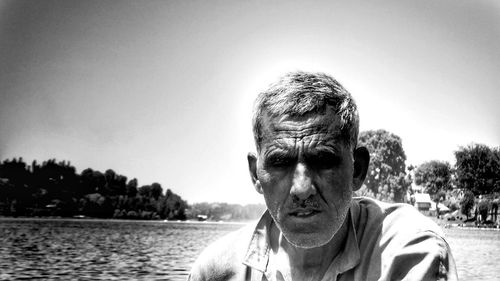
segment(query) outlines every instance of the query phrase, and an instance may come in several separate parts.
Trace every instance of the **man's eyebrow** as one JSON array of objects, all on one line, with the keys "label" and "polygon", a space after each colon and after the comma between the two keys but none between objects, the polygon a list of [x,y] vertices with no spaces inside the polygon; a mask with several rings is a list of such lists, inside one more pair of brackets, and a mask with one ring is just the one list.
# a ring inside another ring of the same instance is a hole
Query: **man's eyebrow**
[{"label": "man's eyebrow", "polygon": [[323,152],[328,152],[332,153],[337,154],[341,152],[341,150],[338,145],[324,144],[319,144],[321,145],[316,146],[314,150],[312,151]]},{"label": "man's eyebrow", "polygon": [[265,159],[266,158],[274,156],[295,156],[295,152],[289,149],[287,149],[284,147],[273,147],[273,149],[271,149],[267,150],[264,154]]},{"label": "man's eyebrow", "polygon": [[323,145],[319,145],[310,150],[305,151],[305,155],[314,156],[329,154],[331,155],[338,156],[342,154],[342,150],[340,146],[338,145],[327,144]]},{"label": "man's eyebrow", "polygon": [[341,134],[339,133],[335,133],[337,134],[329,134],[324,138],[316,141],[316,148],[318,149],[322,147],[325,147],[333,149],[338,151],[343,144],[344,140]]}]

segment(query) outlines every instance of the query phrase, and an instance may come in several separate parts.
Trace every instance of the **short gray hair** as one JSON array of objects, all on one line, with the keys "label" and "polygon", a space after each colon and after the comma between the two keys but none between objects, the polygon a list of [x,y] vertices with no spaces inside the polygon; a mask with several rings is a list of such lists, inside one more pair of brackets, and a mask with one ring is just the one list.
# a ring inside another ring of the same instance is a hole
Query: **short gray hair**
[{"label": "short gray hair", "polygon": [[310,113],[325,114],[326,110],[333,110],[336,115],[340,117],[340,136],[342,140],[354,150],[357,145],[357,141],[359,130],[359,119],[357,107],[350,93],[338,82],[333,78],[323,73],[311,73],[299,71],[288,73],[269,86],[268,89],[260,93],[255,101],[252,124],[254,137],[257,149],[259,152],[262,139],[262,129],[263,115],[268,113],[271,117],[275,117],[287,115],[300,117]]}]

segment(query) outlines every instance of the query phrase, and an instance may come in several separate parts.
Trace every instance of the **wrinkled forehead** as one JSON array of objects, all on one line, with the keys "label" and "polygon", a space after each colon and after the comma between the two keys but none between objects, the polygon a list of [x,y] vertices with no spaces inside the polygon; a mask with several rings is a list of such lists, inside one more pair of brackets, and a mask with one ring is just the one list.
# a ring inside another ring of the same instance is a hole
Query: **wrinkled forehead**
[{"label": "wrinkled forehead", "polygon": [[328,111],[320,114],[316,113],[311,113],[301,116],[293,116],[289,115],[273,116],[267,113],[264,116],[261,130],[262,144],[278,139],[286,138],[301,139],[315,137],[321,139],[321,141],[338,142],[342,141],[341,128],[341,118],[332,112]]}]

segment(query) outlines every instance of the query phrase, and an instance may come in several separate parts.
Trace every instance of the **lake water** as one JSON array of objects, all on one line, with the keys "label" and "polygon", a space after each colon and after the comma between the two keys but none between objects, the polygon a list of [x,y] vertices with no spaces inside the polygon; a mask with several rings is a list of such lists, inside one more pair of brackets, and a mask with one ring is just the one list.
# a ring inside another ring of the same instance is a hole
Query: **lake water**
[{"label": "lake water", "polygon": [[[237,224],[194,223],[146,221],[82,220],[18,219],[0,219],[0,280],[50,279],[55,280],[186,280],[191,264],[206,245],[225,234],[242,226]],[[459,279],[464,280],[500,280],[500,268],[498,260],[500,249],[500,231],[492,230],[450,228],[445,230],[459,270]]]}]

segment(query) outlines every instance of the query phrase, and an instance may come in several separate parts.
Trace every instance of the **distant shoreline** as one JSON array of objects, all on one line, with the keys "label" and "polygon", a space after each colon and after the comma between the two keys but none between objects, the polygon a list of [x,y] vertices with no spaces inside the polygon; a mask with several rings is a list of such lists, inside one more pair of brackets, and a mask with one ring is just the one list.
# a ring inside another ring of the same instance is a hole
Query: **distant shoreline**
[{"label": "distant shoreline", "polygon": [[440,227],[445,228],[451,228],[470,229],[474,229],[487,230],[491,230],[500,231],[500,230],[499,226],[483,226],[465,225],[451,224],[447,224],[445,225],[440,225]]},{"label": "distant shoreline", "polygon": [[201,224],[223,224],[246,225],[257,221],[256,220],[246,221],[213,221],[183,220],[143,220],[129,219],[99,218],[95,218],[87,217],[83,218],[63,217],[20,217],[0,216],[0,221],[30,221],[34,220],[47,221],[61,220],[62,221],[73,221],[90,222],[94,221],[111,222],[141,222],[146,223],[150,222],[159,223],[178,223]]},{"label": "distant shoreline", "polygon": [[[132,219],[94,218],[88,217],[82,218],[60,217],[18,217],[0,216],[0,222],[3,221],[62,221],[85,222],[114,222],[121,223],[125,222],[136,223],[156,223],[160,224],[164,223],[169,224],[184,224],[207,225],[239,225],[243,226],[249,224],[256,223],[257,220],[243,221],[213,221],[205,220],[207,221],[189,220],[136,220]],[[444,224],[436,221],[441,228],[446,229],[454,228],[472,230],[477,230],[500,231],[499,226],[477,226],[470,224],[463,225],[459,224]]]},{"label": "distant shoreline", "polygon": [[442,219],[436,219],[438,218],[427,216],[442,228],[451,228],[472,229],[493,230],[495,230],[500,231],[499,225],[477,225],[473,223],[469,222],[466,223],[461,221],[457,222],[449,221]]}]

